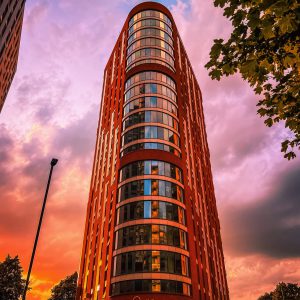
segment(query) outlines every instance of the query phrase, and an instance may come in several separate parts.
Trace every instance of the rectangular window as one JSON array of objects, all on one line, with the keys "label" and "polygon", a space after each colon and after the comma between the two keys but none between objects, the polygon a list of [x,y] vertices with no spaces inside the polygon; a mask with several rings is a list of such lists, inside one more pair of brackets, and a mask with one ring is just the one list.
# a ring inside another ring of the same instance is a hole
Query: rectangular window
[{"label": "rectangular window", "polygon": [[158,166],[158,162],[156,161],[151,161],[151,174],[154,175],[158,175],[159,173]]},{"label": "rectangular window", "polygon": [[160,225],[160,231],[159,235],[160,239],[160,244],[165,245],[169,244],[168,243],[167,228],[167,226],[165,225]]},{"label": "rectangular window", "polygon": [[152,292],[160,292],[161,288],[160,290],[160,285],[161,281],[159,280],[152,280]]},{"label": "rectangular window", "polygon": [[151,201],[144,201],[144,218],[151,218]]},{"label": "rectangular window", "polygon": [[158,213],[159,211],[158,204],[160,202],[156,201],[152,201],[152,218],[158,218]]},{"label": "rectangular window", "polygon": [[162,219],[166,219],[166,202],[159,202],[159,217]]},{"label": "rectangular window", "polygon": [[167,196],[168,198],[168,195],[166,193],[166,184],[168,184],[168,182],[163,181],[159,181],[159,195],[162,196]]},{"label": "rectangular window", "polygon": [[152,225],[152,244],[159,244],[159,225]]},{"label": "rectangular window", "polygon": [[144,195],[151,195],[151,180],[144,180]]},{"label": "rectangular window", "polygon": [[166,252],[162,251],[160,257],[160,268],[161,272],[168,272],[167,265],[167,253],[169,252]]},{"label": "rectangular window", "polygon": [[144,174],[146,175],[150,175],[151,173],[151,161],[145,161],[144,164]]},{"label": "rectangular window", "polygon": [[152,272],[159,272],[160,270],[160,251],[152,251]]},{"label": "rectangular window", "polygon": [[151,189],[152,189],[151,194],[153,196],[161,195],[159,193],[158,186],[158,182],[160,181],[156,180],[152,180]]},{"label": "rectangular window", "polygon": [[160,175],[164,175],[164,167],[165,163],[161,161],[159,161],[158,164],[158,174]]},{"label": "rectangular window", "polygon": [[145,114],[145,122],[149,123],[150,121],[151,123],[151,112],[150,111],[146,111]]},{"label": "rectangular window", "polygon": [[151,97],[151,107],[156,107],[157,105],[157,98],[155,97]]}]

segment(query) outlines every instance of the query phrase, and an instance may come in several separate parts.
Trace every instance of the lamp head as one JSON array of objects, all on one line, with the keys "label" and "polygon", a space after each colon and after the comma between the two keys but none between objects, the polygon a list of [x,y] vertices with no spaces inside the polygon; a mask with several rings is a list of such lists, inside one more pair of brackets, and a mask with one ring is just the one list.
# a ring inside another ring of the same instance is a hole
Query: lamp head
[{"label": "lamp head", "polygon": [[59,159],[53,158],[51,161],[51,166],[55,166],[57,164],[58,160]]}]

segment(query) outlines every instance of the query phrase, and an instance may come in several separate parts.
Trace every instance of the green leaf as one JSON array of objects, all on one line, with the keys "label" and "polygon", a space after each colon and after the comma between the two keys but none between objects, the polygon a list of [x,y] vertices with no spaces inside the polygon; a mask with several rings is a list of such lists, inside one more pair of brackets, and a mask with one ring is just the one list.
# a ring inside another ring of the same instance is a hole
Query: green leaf
[{"label": "green leaf", "polygon": [[273,124],[273,122],[272,118],[269,118],[265,120],[264,123],[269,127],[271,127]]},{"label": "green leaf", "polygon": [[261,31],[263,35],[266,40],[273,38],[275,35],[273,31],[273,23],[270,23],[261,28]]},{"label": "green leaf", "polygon": [[216,43],[212,46],[210,54],[210,57],[213,58],[217,59],[220,56],[223,45],[218,41],[219,42],[214,42]]},{"label": "green leaf", "polygon": [[222,68],[223,72],[226,74],[230,74],[232,70],[231,66],[229,64],[225,64]]},{"label": "green leaf", "polygon": [[227,1],[228,0],[216,0],[214,1],[214,5],[215,7],[219,6],[223,8],[225,5]]},{"label": "green leaf", "polygon": [[219,81],[221,76],[221,72],[222,71],[216,69],[212,70],[209,74],[210,75],[212,79],[217,79]]},{"label": "green leaf", "polygon": [[284,34],[292,32],[295,30],[297,30],[297,26],[293,20],[290,14],[288,15],[283,17],[278,21],[278,25],[282,34]]}]

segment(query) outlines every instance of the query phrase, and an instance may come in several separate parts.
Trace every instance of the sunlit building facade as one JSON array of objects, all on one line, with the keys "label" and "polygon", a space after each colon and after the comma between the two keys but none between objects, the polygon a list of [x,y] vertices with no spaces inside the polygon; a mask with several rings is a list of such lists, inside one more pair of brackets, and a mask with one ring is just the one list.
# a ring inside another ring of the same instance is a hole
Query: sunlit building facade
[{"label": "sunlit building facade", "polygon": [[24,10],[25,0],[1,0],[0,3],[0,113],[1,113],[6,97],[16,71],[17,67],[18,58],[21,34]]},{"label": "sunlit building facade", "polygon": [[219,225],[204,120],[201,92],[171,14],[164,6],[153,2],[145,2],[135,7],[129,14],[105,69],[101,106],[93,168],[86,220],[77,294],[77,299],[132,299],[136,300],[169,299],[229,299]]}]

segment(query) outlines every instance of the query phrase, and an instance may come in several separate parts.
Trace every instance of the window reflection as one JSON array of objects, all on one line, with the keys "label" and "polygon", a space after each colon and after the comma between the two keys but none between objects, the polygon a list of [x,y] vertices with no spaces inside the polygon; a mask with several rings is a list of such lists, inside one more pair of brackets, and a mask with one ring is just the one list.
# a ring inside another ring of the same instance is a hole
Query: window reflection
[{"label": "window reflection", "polygon": [[183,208],[175,204],[163,201],[157,201],[137,201],[129,203],[118,208],[117,212],[118,224],[134,220],[151,218],[156,219],[162,219],[177,222],[181,224],[185,224],[184,213]]},{"label": "window reflection", "polygon": [[125,88],[126,90],[133,85],[137,83],[139,83],[143,81],[148,81],[153,80],[162,82],[166,84],[175,89],[176,86],[174,80],[166,74],[154,71],[145,71],[136,74],[132,76],[127,80],[125,84]]},{"label": "window reflection", "polygon": [[143,202],[144,204],[144,218],[151,218],[151,201],[145,201]]},{"label": "window reflection", "polygon": [[164,66],[174,71],[173,65],[172,67],[169,63],[168,63],[163,60],[159,59],[149,58],[143,58],[145,59],[138,60],[129,65],[126,69],[128,71],[134,67],[143,64],[159,64]]},{"label": "window reflection", "polygon": [[189,296],[191,295],[191,290],[190,285],[179,281],[163,280],[157,280],[145,279],[143,280],[139,279],[137,280],[133,280],[117,282],[112,284],[112,294],[113,296],[122,294],[126,293],[139,292],[163,292],[168,293],[181,294]]},{"label": "window reflection", "polygon": [[135,86],[129,89],[125,94],[125,102],[132,98],[133,97],[140,95],[149,94],[158,94],[163,95],[169,98],[174,101],[176,101],[176,95],[173,90],[170,89],[170,88],[160,84],[156,83],[144,83]]},{"label": "window reflection", "polygon": [[168,141],[176,145],[177,146],[179,146],[179,137],[176,133],[169,129],[161,127],[155,126],[140,126],[127,131],[124,135],[122,139],[122,144],[125,145],[131,142],[141,139],[156,139]]},{"label": "window reflection", "polygon": [[123,156],[131,152],[144,149],[151,149],[160,150],[164,151],[169,152],[179,157],[181,157],[181,155],[179,151],[175,148],[161,143],[157,143],[151,142],[152,143],[147,142],[149,143],[137,143],[126,148],[121,152],[121,156]]},{"label": "window reflection", "polygon": [[135,23],[135,24],[130,27],[128,31],[129,35],[134,31],[139,28],[144,27],[158,27],[163,29],[167,31],[168,31],[168,33],[172,34],[172,29],[164,22],[154,19],[145,19],[140,21],[139,21]]},{"label": "window reflection", "polygon": [[163,30],[155,28],[143,28],[145,29],[140,29],[134,32],[128,39],[128,45],[130,45],[133,41],[142,37],[157,37],[161,38],[172,45],[173,47],[173,40],[170,34],[166,32]]},{"label": "window reflection", "polygon": [[136,60],[141,59],[146,57],[151,58],[157,57],[164,60],[169,63],[173,68],[174,66],[174,58],[167,52],[161,49],[153,48],[144,48],[134,52],[130,55],[127,58],[127,66],[134,62]]},{"label": "window reflection", "polygon": [[179,253],[166,251],[152,250],[147,250],[145,251],[133,251],[121,254],[114,257],[114,271],[113,276],[117,276],[125,274],[135,273],[150,272],[161,272],[189,276],[189,266],[188,257]]},{"label": "window reflection", "polygon": [[183,192],[182,188],[174,183],[167,181],[163,180],[149,179],[144,180],[138,180],[130,182],[125,184],[119,188],[119,202],[127,199],[139,196],[163,196],[175,199],[179,201],[183,202]]},{"label": "window reflection", "polygon": [[137,40],[128,47],[127,51],[128,55],[132,53],[135,50],[142,47],[149,46],[156,46],[160,47],[164,49],[170,53],[170,55],[174,56],[174,52],[173,49],[170,44],[163,40],[159,38],[154,38],[148,37],[150,38],[142,38],[138,40]]},{"label": "window reflection", "polygon": [[125,227],[117,231],[116,238],[116,249],[117,249],[129,246],[148,244],[154,244],[167,245],[171,246],[178,247],[185,249],[187,248],[186,241],[186,233],[182,230],[176,227],[165,225],[141,224],[143,225],[137,225]]},{"label": "window reflection", "polygon": [[172,127],[176,130],[178,130],[178,121],[168,114],[158,111],[143,111],[131,115],[124,120],[123,125],[123,130],[124,130],[131,126],[141,123],[149,122],[156,123],[161,123],[168,126]]},{"label": "window reflection", "polygon": [[154,17],[160,19],[164,21],[170,26],[172,26],[172,24],[169,18],[163,13],[158,11],[152,10],[144,10],[146,11],[142,11],[136,14],[131,18],[129,22],[129,26],[132,26],[134,22],[138,21],[137,20],[149,17]]}]

